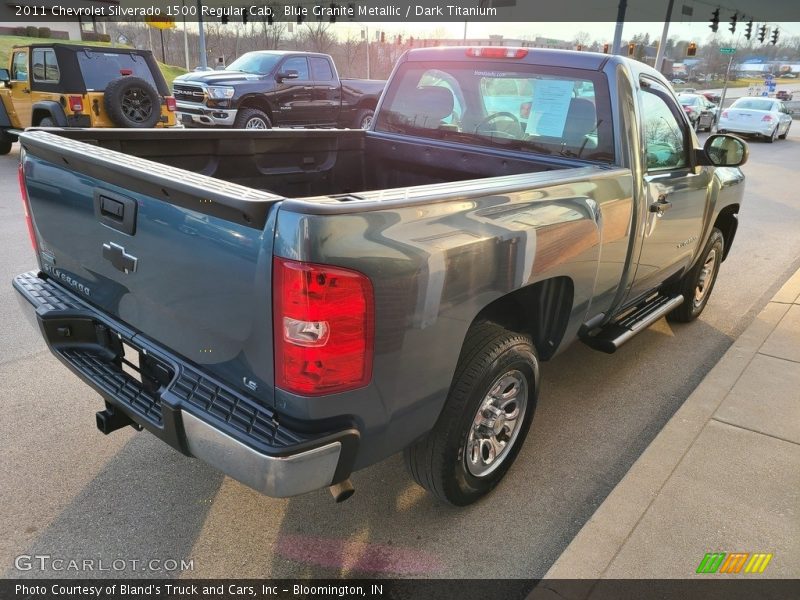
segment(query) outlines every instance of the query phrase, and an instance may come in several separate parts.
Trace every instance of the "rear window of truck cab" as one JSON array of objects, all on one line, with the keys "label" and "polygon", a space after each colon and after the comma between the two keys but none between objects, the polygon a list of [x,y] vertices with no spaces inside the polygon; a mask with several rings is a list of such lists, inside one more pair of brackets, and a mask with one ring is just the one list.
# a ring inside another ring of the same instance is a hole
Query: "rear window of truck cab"
[{"label": "rear window of truck cab", "polygon": [[411,62],[403,64],[393,78],[376,123],[376,130],[542,154],[548,154],[609,163],[614,163],[614,149],[610,102],[605,76],[600,72],[532,65],[481,61],[474,64],[459,61],[435,63]]},{"label": "rear window of truck cab", "polygon": [[111,81],[123,76],[134,76],[145,80],[158,90],[158,88],[146,59],[142,56],[134,53],[121,53],[85,51],[77,52],[79,66],[84,80],[87,91],[104,91],[106,87]]}]

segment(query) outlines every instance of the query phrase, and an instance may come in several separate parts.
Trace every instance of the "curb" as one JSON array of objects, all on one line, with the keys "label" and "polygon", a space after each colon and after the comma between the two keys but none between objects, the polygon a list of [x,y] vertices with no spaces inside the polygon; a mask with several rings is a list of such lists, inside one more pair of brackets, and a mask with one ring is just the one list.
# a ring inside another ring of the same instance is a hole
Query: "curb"
[{"label": "curb", "polygon": [[598,579],[602,577],[700,433],[769,336],[800,295],[800,269],[782,287],[673,416],[604,501],[545,575],[544,579]]}]

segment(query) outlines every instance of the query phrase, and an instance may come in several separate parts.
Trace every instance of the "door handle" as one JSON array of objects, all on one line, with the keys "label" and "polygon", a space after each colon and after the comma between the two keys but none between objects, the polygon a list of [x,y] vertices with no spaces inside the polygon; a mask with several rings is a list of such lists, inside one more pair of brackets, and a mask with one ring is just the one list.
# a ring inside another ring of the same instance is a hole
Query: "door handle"
[{"label": "door handle", "polygon": [[660,194],[656,202],[652,203],[649,207],[649,212],[655,213],[659,216],[661,216],[668,210],[672,207],[672,203],[667,200],[666,194]]},{"label": "door handle", "polygon": [[29,88],[25,88],[21,91],[24,93],[28,94],[30,93],[30,89]]}]

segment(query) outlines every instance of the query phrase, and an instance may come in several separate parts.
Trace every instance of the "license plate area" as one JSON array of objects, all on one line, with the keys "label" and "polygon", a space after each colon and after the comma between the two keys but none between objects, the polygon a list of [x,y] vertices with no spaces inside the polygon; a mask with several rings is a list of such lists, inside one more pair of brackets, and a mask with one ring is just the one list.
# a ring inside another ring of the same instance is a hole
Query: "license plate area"
[{"label": "license plate area", "polygon": [[143,384],[141,371],[140,358],[140,351],[122,340],[121,344],[123,353],[120,359],[122,370],[129,376],[141,384]]}]

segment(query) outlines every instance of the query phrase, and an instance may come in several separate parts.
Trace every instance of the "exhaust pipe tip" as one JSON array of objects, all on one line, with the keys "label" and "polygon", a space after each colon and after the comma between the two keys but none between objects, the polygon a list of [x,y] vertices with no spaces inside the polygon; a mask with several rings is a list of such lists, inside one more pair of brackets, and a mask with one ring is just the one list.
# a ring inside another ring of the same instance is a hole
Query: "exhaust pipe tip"
[{"label": "exhaust pipe tip", "polygon": [[350,498],[354,493],[354,487],[350,479],[348,479],[333,485],[328,488],[336,503],[340,503]]}]

